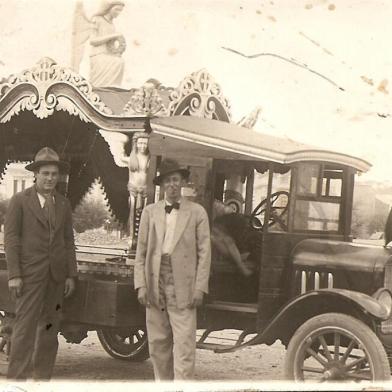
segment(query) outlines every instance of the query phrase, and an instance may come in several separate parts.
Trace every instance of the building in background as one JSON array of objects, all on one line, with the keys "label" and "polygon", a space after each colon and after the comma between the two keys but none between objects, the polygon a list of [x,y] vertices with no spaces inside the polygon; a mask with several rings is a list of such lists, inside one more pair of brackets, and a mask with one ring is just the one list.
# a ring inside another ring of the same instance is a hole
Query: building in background
[{"label": "building in background", "polygon": [[25,167],[26,163],[19,162],[17,163],[12,163],[8,165],[1,181],[0,186],[0,199],[7,199],[11,198],[14,194],[27,188],[33,185],[34,181],[34,177],[33,173],[26,170]]}]

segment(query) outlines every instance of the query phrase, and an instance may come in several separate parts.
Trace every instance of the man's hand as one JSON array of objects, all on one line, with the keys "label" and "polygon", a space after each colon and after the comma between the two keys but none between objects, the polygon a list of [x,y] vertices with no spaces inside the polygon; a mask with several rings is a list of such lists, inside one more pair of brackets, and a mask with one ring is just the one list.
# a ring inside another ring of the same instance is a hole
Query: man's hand
[{"label": "man's hand", "polygon": [[138,290],[138,300],[140,304],[146,307],[149,307],[150,305],[150,304],[147,298],[147,291],[146,287],[140,287]]},{"label": "man's hand", "polygon": [[10,291],[11,298],[16,299],[16,298],[21,296],[22,294],[23,286],[23,282],[22,278],[13,278],[8,281],[9,293]]},{"label": "man's hand", "polygon": [[253,273],[252,270],[248,268],[245,264],[243,264],[240,269],[242,275],[246,276],[244,277],[249,277],[254,274]]},{"label": "man's hand", "polygon": [[204,292],[201,291],[196,289],[194,293],[192,302],[189,307],[192,308],[201,306],[203,301]]},{"label": "man's hand", "polygon": [[74,278],[67,278],[65,282],[64,293],[64,297],[67,298],[71,296],[75,290],[75,282]]}]

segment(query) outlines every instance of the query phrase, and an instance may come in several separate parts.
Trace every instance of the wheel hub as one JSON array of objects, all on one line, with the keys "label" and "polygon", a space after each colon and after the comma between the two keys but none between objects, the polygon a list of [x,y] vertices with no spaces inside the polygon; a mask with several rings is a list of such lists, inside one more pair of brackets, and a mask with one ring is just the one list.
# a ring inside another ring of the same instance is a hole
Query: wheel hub
[{"label": "wheel hub", "polygon": [[346,378],[344,376],[346,372],[345,366],[342,362],[333,360],[335,361],[332,361],[328,362],[327,366],[327,370],[323,373],[323,379],[326,380],[338,380]]}]

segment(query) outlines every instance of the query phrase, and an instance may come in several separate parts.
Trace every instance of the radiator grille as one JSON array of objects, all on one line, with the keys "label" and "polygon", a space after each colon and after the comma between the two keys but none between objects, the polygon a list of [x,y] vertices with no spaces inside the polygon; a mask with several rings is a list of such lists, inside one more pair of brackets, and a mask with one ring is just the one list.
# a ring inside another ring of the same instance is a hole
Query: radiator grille
[{"label": "radiator grille", "polygon": [[334,282],[333,274],[330,272],[322,272],[306,270],[296,270],[296,281],[298,281],[298,276],[300,279],[300,293],[303,294],[307,292],[307,291],[316,290],[324,288],[333,288]]}]

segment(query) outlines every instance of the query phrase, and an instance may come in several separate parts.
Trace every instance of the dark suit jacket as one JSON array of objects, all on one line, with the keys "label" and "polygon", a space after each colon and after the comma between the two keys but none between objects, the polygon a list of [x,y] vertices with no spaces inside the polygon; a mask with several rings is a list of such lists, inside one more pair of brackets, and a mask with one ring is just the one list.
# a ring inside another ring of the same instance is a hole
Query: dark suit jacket
[{"label": "dark suit jacket", "polygon": [[72,212],[68,199],[56,192],[54,196],[55,200],[56,223],[53,241],[50,243],[48,223],[40,204],[35,186],[34,186],[16,194],[11,198],[6,215],[4,229],[4,241],[8,270],[9,279],[17,277],[21,277],[24,281],[37,282],[46,279],[49,271],[56,282],[64,281],[67,277],[73,277],[77,275],[75,251],[72,222]]}]

